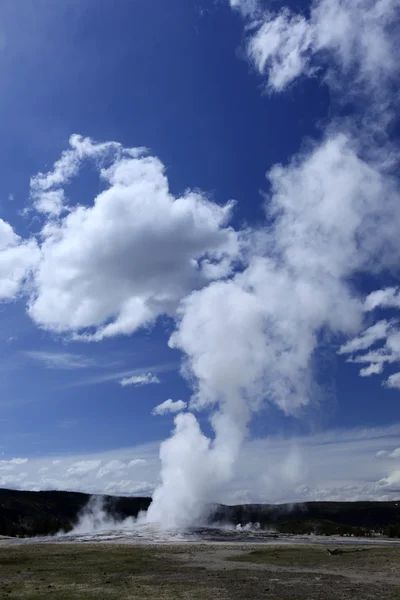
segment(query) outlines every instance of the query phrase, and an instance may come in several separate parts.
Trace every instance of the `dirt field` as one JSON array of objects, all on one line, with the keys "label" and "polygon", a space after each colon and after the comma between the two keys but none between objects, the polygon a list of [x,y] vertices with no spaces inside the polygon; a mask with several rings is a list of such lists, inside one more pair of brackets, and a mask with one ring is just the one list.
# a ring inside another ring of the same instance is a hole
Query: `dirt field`
[{"label": "dirt field", "polygon": [[371,599],[400,600],[400,547],[371,547],[359,549],[346,547],[340,555],[330,556],[324,546],[281,546],[275,545],[249,546],[222,545],[218,544],[139,546],[108,544],[10,544],[4,541],[0,544],[0,598],[39,600],[50,598],[56,600],[124,599],[197,600],[289,600],[352,600]]}]

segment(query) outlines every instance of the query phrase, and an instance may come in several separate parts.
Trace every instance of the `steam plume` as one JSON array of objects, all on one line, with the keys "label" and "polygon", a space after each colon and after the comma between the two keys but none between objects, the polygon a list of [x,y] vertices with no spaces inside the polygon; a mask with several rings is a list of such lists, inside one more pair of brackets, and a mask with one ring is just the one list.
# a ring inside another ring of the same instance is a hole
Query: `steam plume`
[{"label": "steam plume", "polygon": [[[174,435],[161,445],[162,482],[155,492],[146,520],[168,527],[184,527],[202,519],[208,503],[214,500],[220,488],[230,479],[252,415],[266,403],[274,404],[287,415],[298,415],[302,408],[318,396],[313,370],[314,355],[323,329],[344,337],[359,333],[365,313],[363,298],[352,283],[353,275],[360,272],[378,274],[393,265],[399,257],[400,196],[394,169],[398,161],[398,151],[389,143],[386,128],[391,117],[390,86],[398,76],[397,65],[385,59],[393,48],[397,28],[388,26],[387,14],[394,15],[396,1],[324,0],[313,3],[309,21],[286,10],[275,16],[264,12],[256,2],[231,0],[232,7],[240,10],[247,21],[249,58],[266,78],[269,91],[281,91],[301,75],[313,75],[326,59],[331,70],[325,78],[333,93],[353,104],[353,118],[334,119],[326,128],[322,141],[309,146],[286,165],[275,165],[268,174],[271,193],[266,204],[265,229],[246,233],[246,249],[241,271],[226,279],[214,282],[182,299],[178,312],[178,322],[168,344],[184,353],[183,373],[193,385],[190,410],[210,409],[214,438],[206,437],[192,412],[176,415]],[[381,52],[372,53],[375,44],[381,44]],[[365,61],[361,58],[364,47],[368,50]],[[334,69],[337,76],[334,83],[330,74]],[[332,35],[327,37],[328,28],[334,27]]]}]

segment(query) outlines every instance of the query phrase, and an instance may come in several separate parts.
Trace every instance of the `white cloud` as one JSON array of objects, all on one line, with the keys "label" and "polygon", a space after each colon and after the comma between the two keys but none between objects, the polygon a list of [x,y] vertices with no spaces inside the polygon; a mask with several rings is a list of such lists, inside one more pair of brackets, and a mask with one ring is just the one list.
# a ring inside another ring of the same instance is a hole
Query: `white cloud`
[{"label": "white cloud", "polygon": [[377,0],[373,2],[366,0],[321,0],[314,3],[311,20],[316,36],[315,51],[330,50],[336,57],[347,75],[351,73],[376,93],[378,86],[383,84],[387,78],[391,78],[398,69],[393,52],[396,45],[396,14],[399,7],[398,0]]},{"label": "white cloud", "polygon": [[42,363],[46,368],[55,369],[62,369],[69,370],[90,368],[96,366],[96,363],[90,358],[82,355],[70,353],[62,352],[31,351],[24,351],[24,354],[29,357]]},{"label": "white cloud", "polygon": [[0,471],[3,472],[8,471],[12,471],[14,468],[14,466],[10,464],[8,464],[0,463]]},{"label": "white cloud", "polygon": [[14,467],[16,465],[20,465],[25,464],[28,462],[28,458],[13,458],[9,460],[0,460],[0,465],[5,466],[10,466]]},{"label": "white cloud", "polygon": [[60,189],[61,190],[43,191],[34,202],[35,209],[39,212],[50,215],[57,216],[62,212],[65,204],[65,197],[64,190]]},{"label": "white cloud", "polygon": [[[257,502],[290,502],[312,500],[398,499],[393,474],[398,468],[396,457],[389,458],[389,454],[396,453],[400,431],[400,424],[389,427],[373,429],[369,428],[327,432],[289,439],[273,437],[245,442],[233,471],[232,479],[211,499],[233,504],[240,501]],[[13,472],[0,472],[0,485],[17,489],[49,489],[72,490],[94,493],[150,495],[157,483],[160,474],[159,443],[98,453],[71,456],[65,455],[59,459],[54,457],[30,458],[28,462],[14,465]],[[126,469],[110,469],[101,477],[97,476],[100,469],[114,461],[126,465]],[[379,460],[372,460],[379,450],[384,452]],[[392,476],[389,482],[383,481]]]},{"label": "white cloud", "polygon": [[376,457],[379,458],[386,458],[388,455],[389,454],[388,451],[384,450],[380,450],[376,452]]},{"label": "white cloud", "polygon": [[39,258],[39,252],[36,241],[32,239],[27,240],[23,240],[15,233],[10,225],[0,218],[0,300],[12,300],[21,292],[24,284],[31,270],[37,262]]},{"label": "white cloud", "polygon": [[[170,194],[163,163],[139,149],[125,149],[113,142],[99,144],[73,135],[68,149],[50,172],[33,177],[31,193],[35,208],[50,215],[41,233],[40,259],[30,282],[29,313],[35,322],[49,331],[68,333],[80,339],[93,340],[134,332],[164,314],[179,317],[169,344],[185,353],[183,372],[194,387],[190,408],[212,407],[213,440],[204,435],[193,413],[176,415],[174,436],[161,445],[162,485],[156,489],[151,518],[173,524],[200,514],[203,503],[240,492],[254,498],[308,498],[390,496],[393,472],[382,472],[384,460],[363,466],[354,445],[342,441],[336,448],[341,461],[329,459],[329,450],[315,442],[312,451],[321,455],[313,459],[306,442],[300,454],[281,449],[278,442],[265,453],[266,444],[244,446],[252,458],[239,478],[241,452],[251,415],[263,402],[273,403],[286,414],[294,415],[321,395],[312,373],[321,333],[357,336],[339,350],[342,355],[369,349],[376,341],[385,340],[385,347],[374,352],[377,360],[356,355],[354,361],[371,364],[361,369],[364,376],[379,372],[383,363],[396,360],[399,335],[395,323],[382,321],[359,334],[366,310],[353,285],[354,275],[366,271],[375,276],[398,263],[400,218],[398,181],[391,147],[385,143],[384,116],[371,126],[364,114],[329,125],[321,139],[287,162],[269,169],[270,196],[266,208],[266,227],[258,231],[237,233],[227,226],[233,204],[221,207],[201,193],[187,192],[178,198]],[[310,75],[327,57],[332,86],[332,59],[344,102],[350,100],[357,85],[371,91],[371,106],[383,99],[388,82],[397,68],[393,51],[393,38],[387,30],[396,0],[379,0],[373,4],[358,0],[319,0],[313,3],[309,19],[284,11],[276,15],[261,13],[256,2],[231,0],[231,5],[250,18],[249,53],[259,70],[267,75],[270,87],[279,91],[301,74]],[[136,489],[157,482],[148,461],[143,477],[113,478],[122,469],[109,467],[110,460],[87,458],[65,465],[61,485],[77,488],[85,481],[89,489]],[[94,160],[106,189],[85,206],[68,205],[64,188],[86,159]],[[57,473],[49,472],[40,482],[45,487],[60,485]],[[177,408],[177,403],[170,399],[153,410],[154,414]],[[342,465],[340,480],[334,478],[338,463]],[[304,465],[312,466],[314,475],[307,475]],[[386,383],[397,385],[396,373]]]},{"label": "white cloud", "polygon": [[187,407],[187,403],[181,400],[173,401],[172,399],[168,399],[154,408],[152,412],[153,415],[163,415],[169,413],[175,413],[179,412],[183,410]]},{"label": "white cloud", "polygon": [[[179,307],[177,328],[170,339],[170,346],[182,351],[185,358],[183,370],[194,389],[190,408],[213,408],[211,422],[215,435],[213,441],[199,432],[198,424],[191,415],[177,415],[174,435],[160,448],[165,467],[162,472],[162,485],[157,489],[149,514],[149,520],[173,526],[199,516],[202,498],[204,503],[210,501],[229,480],[246,433],[251,414],[266,402],[275,403],[285,414],[298,416],[302,407],[318,400],[322,396],[313,376],[314,353],[320,342],[319,333],[324,330],[348,336],[360,329],[364,314],[363,303],[355,294],[351,282],[352,274],[365,270],[380,273],[399,254],[398,233],[400,226],[400,198],[393,177],[383,175],[381,165],[368,162],[358,153],[358,142],[348,133],[335,133],[332,129],[322,142],[296,157],[286,166],[276,165],[268,174],[272,189],[267,208],[270,229],[255,236],[248,267],[229,279],[212,283],[184,299]],[[189,446],[194,439],[197,450],[188,458],[184,449]],[[176,484],[176,471],[181,473],[181,485]],[[194,481],[191,473],[196,467],[198,478]],[[203,461],[201,470],[196,466]]]},{"label": "white cloud", "polygon": [[[399,255],[395,240],[395,229],[399,227],[399,209],[400,195],[394,167],[398,158],[396,150],[387,142],[386,128],[394,113],[397,96],[391,92],[398,87],[399,63],[395,61],[400,22],[397,16],[400,5],[398,0],[312,0],[308,16],[283,7],[280,11],[264,10],[262,2],[254,2],[248,11],[246,0],[231,0],[231,6],[241,11],[246,20],[246,35],[248,56],[261,75],[265,75],[269,91],[281,91],[300,75],[313,76],[321,74],[337,95],[340,102],[351,102],[360,112],[354,117],[341,122],[332,122],[326,129],[326,140],[310,154],[314,160],[302,160],[303,170],[296,169],[296,158],[291,168],[274,167],[270,172],[271,184],[277,178],[281,188],[275,213],[285,228],[277,228],[277,246],[288,245],[278,257],[292,263],[310,265],[316,276],[322,281],[318,271],[329,270],[333,278],[342,278],[346,270],[345,261],[349,261],[348,269],[377,273],[386,262],[387,266],[398,264]],[[400,360],[400,333],[397,322],[393,320],[375,323],[358,336],[342,345],[338,354],[350,354],[370,349],[368,353],[349,357],[348,361],[368,364],[359,371],[363,377],[381,373],[385,363],[394,363]],[[400,290],[394,287],[374,292],[366,298],[364,311],[400,306]],[[396,258],[392,260],[388,253],[376,269],[375,257],[380,244],[383,253],[386,240]],[[398,374],[393,374],[386,382],[387,387],[400,387]],[[297,202],[298,214],[284,199],[285,195],[289,203]],[[371,349],[371,345],[384,341],[383,348]],[[344,302],[345,289],[336,291]],[[353,101],[359,94],[363,95],[361,104]],[[330,203],[328,185],[335,199]],[[373,142],[375,136],[383,141],[378,145]],[[323,245],[329,240],[331,252]],[[372,184],[370,190],[366,189],[366,180]],[[343,208],[343,222],[338,221]],[[325,163],[318,166],[318,158]],[[271,243],[272,253],[277,248]],[[340,166],[339,154],[344,160]]]},{"label": "white cloud", "polygon": [[259,11],[259,4],[258,0],[230,0],[230,4],[233,9],[237,9],[241,12],[243,16],[255,16]]},{"label": "white cloud", "polygon": [[[386,362],[388,364],[393,363],[399,360],[399,355],[397,351],[392,351],[389,346],[386,340],[383,346],[376,349],[370,350],[364,354],[360,354],[349,358],[347,362],[358,363],[371,363],[372,367],[379,366],[377,367],[384,366]],[[398,332],[394,332],[396,333],[396,339],[398,336]],[[389,340],[393,336],[388,336]]]},{"label": "white cloud", "polygon": [[25,488],[25,481],[28,475],[28,472],[23,472],[13,475],[0,475],[0,487],[20,487]]},{"label": "white cloud", "polygon": [[[400,362],[400,330],[398,321],[394,319],[390,321],[380,321],[368,328],[357,337],[344,344],[339,350],[339,354],[343,354],[356,353],[349,358],[347,362],[362,363],[370,363],[359,371],[361,376],[368,376],[382,373],[383,369],[386,364],[392,364]],[[385,386],[391,388],[400,388],[400,377],[398,373],[394,373],[384,383]],[[368,349],[378,342],[383,342],[380,347],[372,349],[365,353],[356,354],[357,352]],[[388,306],[386,303],[382,306]]]},{"label": "white cloud", "polygon": [[390,492],[395,494],[399,494],[400,490],[400,470],[396,470],[391,472],[388,476],[382,479],[378,482],[378,486],[386,492]]},{"label": "white cloud", "polygon": [[[308,403],[313,395],[313,385],[310,375],[313,352],[318,342],[316,333],[324,326],[334,331],[349,333],[361,327],[363,307],[346,281],[352,272],[366,268],[374,261],[375,269],[384,268],[387,258],[379,249],[385,243],[396,253],[397,230],[385,227],[386,219],[400,226],[398,195],[392,196],[392,185],[375,169],[358,157],[351,139],[342,134],[329,137],[319,146],[293,160],[287,167],[276,166],[269,173],[272,189],[268,210],[274,225],[258,244],[267,256],[253,256],[249,267],[230,280],[214,283],[184,300],[180,309],[181,320],[170,344],[184,351],[198,387],[195,391],[194,404],[203,405],[225,397],[224,410],[232,401],[242,406],[242,394],[252,402],[266,398],[276,402],[285,412],[295,412],[300,406]],[[374,326],[363,338],[343,347],[340,352],[368,346],[371,340],[386,336],[388,325],[384,322]],[[382,228],[375,233],[364,227],[366,222],[383,221]]]},{"label": "white cloud", "polygon": [[129,467],[127,468],[133,468],[133,467],[147,464],[147,461],[143,459],[137,458],[138,459],[134,459],[130,460],[127,466]]},{"label": "white cloud", "polygon": [[371,311],[377,308],[400,308],[400,288],[393,287],[389,287],[382,290],[377,290],[369,294],[365,300],[365,311]]},{"label": "white cloud", "polygon": [[382,320],[367,329],[358,337],[354,338],[342,345],[338,351],[338,354],[348,354],[369,348],[376,342],[386,338],[389,330],[392,326],[392,324],[386,320]]},{"label": "white cloud", "polygon": [[[70,207],[68,214],[57,220],[48,221],[42,231],[41,260],[34,273],[32,294],[28,312],[37,324],[52,331],[81,333],[87,339],[96,339],[130,333],[152,322],[161,314],[174,314],[177,303],[188,292],[230,272],[232,259],[237,257],[239,250],[237,234],[225,225],[231,214],[232,203],[222,206],[210,201],[201,193],[188,191],[178,199],[170,193],[163,165],[156,157],[141,155],[142,149],[124,149],[116,143],[96,144],[90,140],[71,136],[72,150],[66,152],[50,173],[37,175],[32,186],[48,191],[52,186],[65,184],[77,173],[82,157],[95,157],[106,189],[96,197],[90,206]],[[85,148],[79,153],[75,148]]]},{"label": "white cloud", "polygon": [[[46,173],[39,173],[31,178],[30,187],[30,195],[36,210],[52,216],[59,216],[63,209],[66,208],[65,203],[66,198],[62,187],[70,183],[71,179],[77,175],[84,160],[90,159],[100,161],[105,158],[111,153],[115,153],[118,157],[121,155],[122,149],[121,145],[115,142],[108,142],[101,144],[95,144],[89,139],[75,134],[70,137],[70,148],[62,153],[60,159],[55,162],[52,170]],[[130,155],[135,156],[138,151],[132,151]]]},{"label": "white cloud", "polygon": [[382,363],[372,363],[367,367],[360,369],[359,375],[363,377],[367,377],[375,374],[379,374],[383,372],[383,367]]},{"label": "white cloud", "polygon": [[75,381],[69,384],[70,387],[74,387],[88,385],[94,385],[110,381],[117,381],[120,383],[122,379],[129,379],[136,376],[142,376],[146,369],[156,377],[155,373],[161,373],[169,371],[177,370],[179,366],[179,363],[162,363],[164,364],[149,365],[146,367],[142,367],[134,369],[124,369],[123,371],[109,372],[104,372],[86,377]]},{"label": "white cloud", "polygon": [[16,467],[26,464],[29,460],[26,458],[12,458],[14,459],[6,460],[0,460],[0,471],[2,472],[7,471],[11,471],[15,470]]},{"label": "white cloud", "polygon": [[119,460],[114,460],[110,461],[100,468],[96,476],[99,478],[103,478],[105,476],[110,474],[111,473],[120,473],[120,472],[125,470],[128,466],[127,464]]},{"label": "white cloud", "polygon": [[[158,475],[157,444],[151,444],[133,448],[92,454],[86,454],[74,456],[64,456],[60,459],[49,458],[31,459],[28,464],[14,466],[13,479],[5,481],[9,486],[17,489],[40,490],[72,490],[90,493],[132,494],[149,493],[154,489],[154,485]],[[19,471],[23,470],[24,476],[22,480]]]},{"label": "white cloud", "polygon": [[400,448],[395,448],[395,449],[391,451],[387,450],[379,450],[376,454],[377,458],[384,459],[396,459],[400,458]]},{"label": "white cloud", "polygon": [[[278,13],[263,11],[260,4],[246,11],[246,1],[231,0],[232,7],[237,8],[244,7],[243,14],[251,20],[250,34],[248,41],[248,55],[258,70],[267,77],[269,89],[280,91],[300,75],[312,75],[321,64],[328,63],[331,67],[333,60],[339,67],[339,72],[334,68],[328,72],[327,80],[336,88],[339,84],[344,85],[351,94],[359,84],[373,92],[376,96],[385,92],[384,87],[398,69],[395,58],[398,0],[378,0],[374,2],[367,0],[313,0],[308,18],[284,8]],[[352,88],[351,92],[348,85],[349,75]]]},{"label": "white cloud", "polygon": [[400,371],[389,376],[385,383],[386,387],[391,388],[400,389]]},{"label": "white cloud", "polygon": [[120,384],[123,387],[132,385],[135,386],[139,386],[151,384],[160,384],[161,382],[159,378],[155,375],[150,372],[146,373],[143,373],[139,375],[135,375],[121,379]]},{"label": "white cloud", "polygon": [[301,74],[309,73],[308,58],[313,39],[313,33],[312,29],[304,17],[292,14],[288,11],[283,11],[274,18],[267,18],[253,35],[249,41],[248,51],[250,58],[261,73],[268,73],[268,80],[270,87],[277,91],[281,91],[292,81]]},{"label": "white cloud", "polygon": [[83,477],[92,471],[96,470],[100,466],[101,462],[100,460],[81,460],[83,461],[78,461],[72,464],[66,471],[68,476],[73,477]]},{"label": "white cloud", "polygon": [[105,493],[115,495],[126,495],[147,496],[151,496],[154,490],[154,484],[144,481],[139,482],[130,480],[120,480],[111,482],[107,485],[105,489]]}]

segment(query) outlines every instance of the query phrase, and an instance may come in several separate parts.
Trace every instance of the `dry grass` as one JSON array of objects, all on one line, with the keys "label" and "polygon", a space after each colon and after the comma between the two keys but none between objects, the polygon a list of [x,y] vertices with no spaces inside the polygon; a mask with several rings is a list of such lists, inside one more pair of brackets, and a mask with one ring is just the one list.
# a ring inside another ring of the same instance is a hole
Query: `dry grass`
[{"label": "dry grass", "polygon": [[329,556],[323,547],[292,547],[264,546],[255,550],[251,548],[214,545],[154,546],[138,546],[106,544],[33,544],[10,545],[3,543],[0,547],[0,598],[35,600],[86,600],[97,599],[146,600],[150,599],[171,600],[262,600],[366,600],[371,599],[400,600],[400,575],[399,571],[400,548],[375,548],[333,557]]},{"label": "dry grass", "polygon": [[350,571],[362,575],[376,575],[383,577],[400,576],[400,547],[374,546],[370,547],[366,546],[347,546],[340,549],[341,553],[333,556],[327,552],[327,548],[332,549],[336,546],[314,545],[268,545],[270,546],[255,549],[243,555],[230,557],[231,560],[284,567],[328,569],[333,572]]}]

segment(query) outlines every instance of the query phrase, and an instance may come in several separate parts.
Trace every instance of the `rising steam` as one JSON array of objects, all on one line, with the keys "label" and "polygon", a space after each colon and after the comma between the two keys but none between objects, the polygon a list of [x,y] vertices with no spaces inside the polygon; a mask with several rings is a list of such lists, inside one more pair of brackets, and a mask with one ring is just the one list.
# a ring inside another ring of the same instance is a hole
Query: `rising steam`
[{"label": "rising steam", "polygon": [[[399,67],[398,53],[400,0],[313,0],[307,17],[284,9],[276,13],[264,10],[262,0],[230,0],[231,7],[244,23],[244,53],[264,82],[265,94],[289,93],[299,78],[312,77],[329,87],[332,99],[331,118],[314,141],[308,140],[285,165],[278,164],[268,169],[265,196],[265,221],[258,229],[237,231],[229,225],[235,202],[219,205],[204,193],[187,190],[181,197],[171,193],[165,165],[142,148],[126,148],[115,142],[100,143],[72,134],[69,147],[48,171],[31,178],[30,207],[42,223],[40,233],[24,241],[0,218],[0,300],[27,298],[27,314],[39,327],[70,339],[96,342],[119,335],[130,335],[166,314],[176,323],[168,344],[183,353],[182,373],[194,391],[189,401],[168,399],[153,410],[154,415],[176,412],[174,434],[160,445],[161,479],[144,520],[164,528],[184,528],[204,520],[209,506],[232,477],[251,420],[260,408],[272,405],[286,415],[300,416],[305,406],[321,398],[314,371],[316,352],[322,339],[333,340],[350,361],[365,365],[359,373],[363,376],[379,375],[387,364],[400,363],[400,329],[396,320],[375,318],[376,311],[400,308],[400,292],[397,286],[374,291],[365,299],[356,284],[362,274],[376,282],[381,273],[394,273],[399,264],[400,196],[398,179],[399,149],[389,137],[398,107]],[[101,178],[100,193],[88,205],[70,201],[65,189],[88,161]],[[78,531],[117,527],[97,499],[80,518]],[[122,386],[159,382],[153,374],[147,373],[121,379]],[[209,438],[202,430],[195,411],[207,411],[213,433]],[[400,388],[400,371],[387,378],[386,386]],[[370,346],[382,342],[380,350]],[[296,479],[291,468],[287,476]]]},{"label": "rising steam", "polygon": [[87,503],[78,516],[78,521],[71,533],[73,535],[97,534],[119,530],[132,531],[136,524],[136,519],[132,517],[122,519],[112,515],[106,504],[104,496],[92,496]]},{"label": "rising steam", "polygon": [[[178,324],[168,343],[183,352],[185,357],[182,372],[192,384],[194,392],[187,412],[176,415],[174,435],[161,444],[161,481],[147,514],[147,521],[166,527],[185,527],[201,520],[220,489],[231,477],[252,415],[267,402],[276,405],[287,415],[296,415],[319,394],[313,378],[313,359],[322,329],[335,335],[348,336],[358,332],[363,322],[363,302],[352,282],[353,275],[360,272],[378,274],[399,261],[400,196],[395,173],[399,152],[388,143],[386,128],[391,119],[390,86],[398,76],[397,65],[387,59],[394,50],[396,26],[389,28],[387,15],[394,15],[396,1],[322,0],[313,2],[310,21],[286,11],[274,16],[263,12],[256,2],[231,0],[232,7],[240,9],[249,26],[248,56],[266,77],[269,91],[281,91],[299,75],[312,75],[328,58],[335,68],[335,82],[330,70],[324,79],[340,100],[347,100],[354,107],[353,118],[334,120],[327,126],[322,140],[296,155],[286,166],[276,165],[267,173],[271,191],[265,207],[266,228],[245,234],[242,270],[230,278],[214,282],[182,299],[178,313]],[[193,412],[205,408],[211,410],[212,439],[205,436]],[[373,47],[380,44],[380,51],[373,53]]]}]

